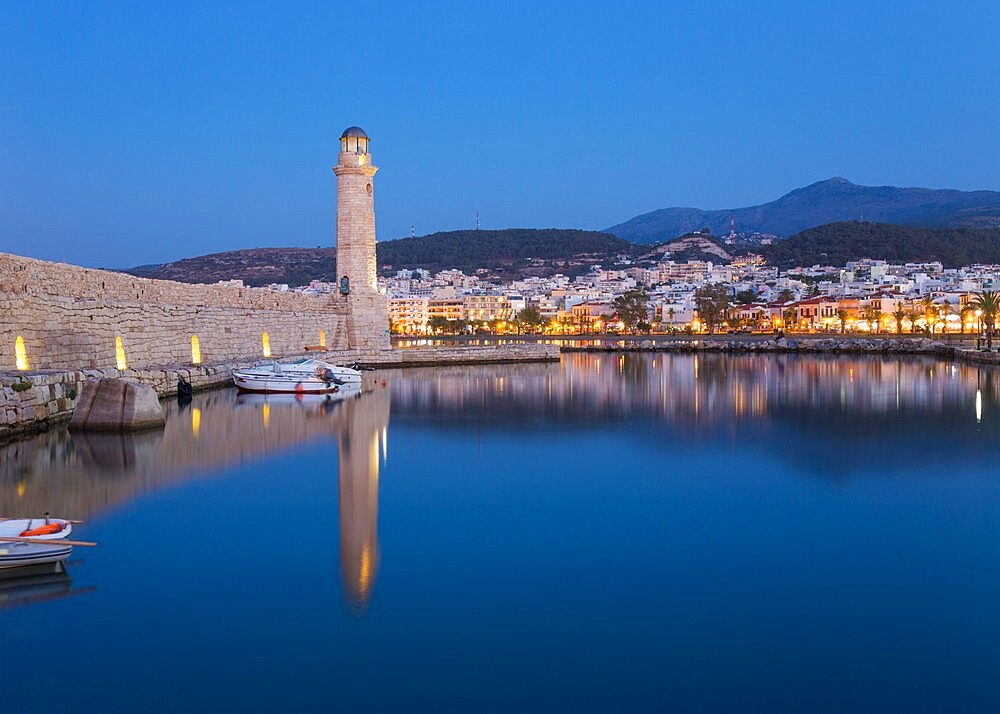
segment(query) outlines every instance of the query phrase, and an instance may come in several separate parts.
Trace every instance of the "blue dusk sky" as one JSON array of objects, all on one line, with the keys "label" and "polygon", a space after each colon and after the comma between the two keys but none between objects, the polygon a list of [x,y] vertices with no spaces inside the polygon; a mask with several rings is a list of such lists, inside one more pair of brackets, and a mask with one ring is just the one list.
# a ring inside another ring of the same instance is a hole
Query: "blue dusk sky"
[{"label": "blue dusk sky", "polygon": [[771,200],[794,188],[837,175],[861,184],[1000,189],[1000,2],[711,2],[505,3],[20,2],[0,2],[0,251],[102,267],[126,267],[233,249],[269,246],[329,246],[335,242],[335,164],[342,129],[360,124],[373,139],[378,239],[474,226],[477,209],[484,228],[527,227],[605,228],[641,213],[672,205],[727,209]]}]

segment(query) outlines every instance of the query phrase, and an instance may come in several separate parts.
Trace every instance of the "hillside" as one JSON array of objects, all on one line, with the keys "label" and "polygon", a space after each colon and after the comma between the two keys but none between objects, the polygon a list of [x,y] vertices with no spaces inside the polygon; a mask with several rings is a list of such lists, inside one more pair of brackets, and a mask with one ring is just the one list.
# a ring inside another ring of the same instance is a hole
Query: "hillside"
[{"label": "hillside", "polygon": [[708,261],[718,264],[727,263],[734,257],[720,243],[718,239],[711,236],[699,233],[693,233],[682,236],[677,239],[658,246],[656,250],[670,253],[670,259],[677,262],[693,260]]},{"label": "hillside", "polygon": [[1000,227],[1000,192],[990,191],[963,192],[959,190],[860,186],[838,177],[819,182],[794,190],[774,201],[756,206],[733,209],[707,210],[692,208],[666,208],[641,215],[606,230],[610,234],[638,243],[659,243],[707,226],[715,236],[728,234],[731,213],[735,215],[736,230],[745,233],[758,232],[789,236],[809,228],[830,223],[857,220],[863,216],[868,221],[936,227],[964,227],[977,228]]},{"label": "hillside", "polygon": [[1000,263],[1000,229],[950,228],[928,228],[881,223],[839,222],[808,229],[778,243],[754,250],[767,258],[769,264],[782,268],[818,264],[839,266],[850,260],[868,257],[897,262],[916,262],[941,261],[945,267],[958,267],[975,263]]},{"label": "hillside", "polygon": [[433,272],[444,269],[457,268],[469,274],[483,268],[504,278],[561,271],[568,274],[580,272],[595,262],[601,262],[620,253],[633,251],[634,247],[627,241],[605,233],[570,229],[508,229],[504,230],[473,230],[441,232],[419,237],[380,242],[377,246],[380,270],[387,273],[400,268],[424,268]]},{"label": "hillside", "polygon": [[141,277],[171,280],[192,283],[212,283],[222,280],[241,279],[248,285],[257,286],[275,283],[287,283],[293,286],[307,284],[313,279],[336,281],[335,257],[336,248],[259,248],[216,253],[163,264],[140,266],[123,271]]},{"label": "hillside", "polygon": [[[484,268],[498,278],[505,279],[561,272],[572,275],[584,272],[594,263],[604,262],[622,252],[635,252],[637,248],[626,241],[607,234],[580,230],[544,229],[506,229],[508,230],[453,231],[377,243],[377,253],[380,272],[386,275],[402,268],[424,268],[435,272],[443,269],[458,268],[470,274]],[[124,271],[138,276],[194,283],[213,283],[220,280],[241,279],[248,285],[257,286],[273,283],[287,283],[293,286],[303,285],[314,279],[336,281],[336,248],[261,248],[225,252],[185,259],[165,264],[141,266]]]}]

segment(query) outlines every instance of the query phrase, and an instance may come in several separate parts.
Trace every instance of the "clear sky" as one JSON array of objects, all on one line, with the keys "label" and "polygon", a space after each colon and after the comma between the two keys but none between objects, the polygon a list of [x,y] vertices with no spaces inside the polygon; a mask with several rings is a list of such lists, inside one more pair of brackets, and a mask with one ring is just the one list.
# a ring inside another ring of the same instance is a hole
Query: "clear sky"
[{"label": "clear sky", "polygon": [[821,2],[617,2],[295,3],[263,2],[65,3],[6,0],[0,8],[0,250],[93,266],[124,267],[244,247],[333,245],[335,238],[335,164],[340,132],[355,123],[369,132],[375,164],[378,239],[473,226],[478,209],[484,228],[523,227],[606,228],[640,213],[673,205],[726,209],[770,200],[796,187],[839,174],[861,184],[1000,189],[1000,2]]}]

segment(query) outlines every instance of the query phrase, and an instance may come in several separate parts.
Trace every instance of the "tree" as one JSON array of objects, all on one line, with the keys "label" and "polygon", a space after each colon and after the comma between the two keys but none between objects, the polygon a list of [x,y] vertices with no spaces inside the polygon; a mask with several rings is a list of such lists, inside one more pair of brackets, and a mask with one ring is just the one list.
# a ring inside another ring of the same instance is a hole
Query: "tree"
[{"label": "tree", "polygon": [[517,318],[527,331],[534,331],[541,327],[544,323],[544,319],[538,309],[532,305],[528,305],[517,314]]},{"label": "tree", "polygon": [[846,333],[846,322],[849,315],[848,311],[843,308],[839,308],[836,310],[836,314],[840,322],[841,332],[842,334]]},{"label": "tree", "polygon": [[896,324],[897,335],[901,335],[903,328],[903,320],[908,316],[906,312],[900,305],[892,314]]},{"label": "tree", "polygon": [[794,307],[787,307],[782,311],[782,315],[785,327],[790,330],[796,328],[795,318],[796,316],[796,311]]},{"label": "tree", "polygon": [[937,319],[941,321],[942,327],[942,332],[946,332],[947,322],[947,316],[953,313],[952,305],[945,300],[939,306],[937,312]]},{"label": "tree", "polygon": [[820,290],[818,284],[814,283],[809,287],[808,293],[808,297],[816,297],[820,295]]},{"label": "tree", "polygon": [[923,308],[924,312],[925,323],[930,334],[934,332],[933,325],[934,327],[935,306],[932,295],[926,295],[920,302]]},{"label": "tree", "polygon": [[788,288],[783,288],[778,294],[778,302],[782,303],[786,303],[791,301],[795,299],[794,292]]},{"label": "tree", "polygon": [[870,305],[864,308],[862,313],[864,321],[867,323],[871,332],[875,332],[877,328],[875,326],[877,318],[877,309]]},{"label": "tree", "polygon": [[721,284],[710,284],[699,288],[694,295],[694,302],[700,320],[704,322],[710,334],[714,334],[716,327],[727,320],[729,316],[729,293],[727,287]]},{"label": "tree", "polygon": [[883,314],[882,310],[876,307],[873,314],[875,321],[875,331],[876,333],[880,332]]},{"label": "tree", "polygon": [[960,308],[960,333],[964,335],[966,321],[970,315],[974,314],[976,309],[971,303],[967,303]]},{"label": "tree", "polygon": [[449,326],[449,321],[444,316],[436,315],[429,318],[427,323],[428,331],[436,334],[445,331]]},{"label": "tree", "polygon": [[671,331],[672,333],[674,330],[674,321],[676,312],[674,307],[670,307],[667,312],[668,314]]},{"label": "tree", "polygon": [[1000,311],[1000,293],[993,291],[984,291],[976,295],[970,302],[976,310],[980,311],[981,319],[984,325],[987,344],[987,349],[992,349],[992,343],[993,333],[996,326],[996,322],[997,316]]},{"label": "tree", "polygon": [[754,290],[750,289],[746,290],[742,290],[735,293],[734,300],[735,304],[746,305],[752,304],[757,300],[757,295]]},{"label": "tree", "polygon": [[914,333],[918,330],[916,322],[920,317],[920,313],[914,310],[908,310],[907,313],[907,317],[910,322],[911,329],[911,333]]},{"label": "tree", "polygon": [[649,297],[644,290],[628,290],[622,295],[614,299],[613,304],[619,321],[623,323],[627,331],[633,332],[639,327],[639,323],[648,324],[649,316],[649,311],[648,307]]}]

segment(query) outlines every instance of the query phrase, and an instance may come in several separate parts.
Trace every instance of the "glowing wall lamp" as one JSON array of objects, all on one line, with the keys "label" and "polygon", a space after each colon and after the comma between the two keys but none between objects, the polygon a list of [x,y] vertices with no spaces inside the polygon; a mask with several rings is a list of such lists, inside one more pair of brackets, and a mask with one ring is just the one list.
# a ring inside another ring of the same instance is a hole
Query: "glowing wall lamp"
[{"label": "glowing wall lamp", "polygon": [[120,336],[116,336],[115,341],[116,365],[118,370],[123,370],[127,369],[127,362],[125,353],[122,342],[122,338]]},{"label": "glowing wall lamp", "polygon": [[271,357],[271,349],[270,345],[269,336],[267,332],[262,332],[262,341],[263,357]]},{"label": "glowing wall lamp", "polygon": [[196,335],[192,335],[191,340],[191,355],[193,364],[200,364],[202,360],[201,356],[199,339]]},{"label": "glowing wall lamp", "polygon": [[325,347],[326,347],[326,334],[325,330],[320,330],[319,335],[319,342],[320,346]]},{"label": "glowing wall lamp", "polygon": [[29,370],[29,363],[24,342],[22,336],[17,336],[15,342],[15,354],[16,368],[19,370]]}]

